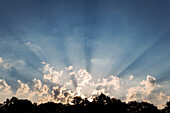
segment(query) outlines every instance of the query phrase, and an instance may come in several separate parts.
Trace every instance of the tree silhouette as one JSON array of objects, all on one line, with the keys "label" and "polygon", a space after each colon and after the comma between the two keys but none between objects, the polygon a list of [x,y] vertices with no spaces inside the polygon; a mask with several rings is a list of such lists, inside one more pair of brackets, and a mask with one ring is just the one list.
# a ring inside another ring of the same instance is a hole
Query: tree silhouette
[{"label": "tree silhouette", "polygon": [[76,104],[75,105],[79,104],[84,100],[79,96],[75,97],[74,96],[72,103]]},{"label": "tree silhouette", "polygon": [[156,109],[158,108],[152,104],[145,102],[141,102],[141,103],[134,101],[128,103],[127,113],[160,113],[160,110]]},{"label": "tree silhouette", "polygon": [[63,113],[64,111],[64,105],[63,105],[60,103],[57,104],[52,102],[47,102],[49,103],[41,104],[37,107],[37,112],[40,113]]},{"label": "tree silhouette", "polygon": [[84,106],[89,106],[90,104],[90,103],[86,97],[85,99],[83,99],[81,104]]},{"label": "tree silhouette", "polygon": [[19,100],[18,98],[14,97],[13,96],[10,100],[8,99],[5,101],[3,106],[0,107],[2,107],[1,112],[4,113],[15,113],[13,112],[18,113],[24,113],[22,112],[26,113],[30,113],[34,111],[33,109],[33,105],[32,105],[31,101],[25,100]]},{"label": "tree silhouette", "polygon": [[167,102],[166,106],[165,108],[161,110],[157,109],[157,107],[152,104],[145,102],[140,102],[132,101],[127,104],[118,99],[114,98],[111,98],[103,94],[102,94],[94,98],[92,102],[89,102],[87,98],[83,99],[80,97],[74,97],[72,103],[74,104],[72,105],[68,104],[56,103],[53,102],[43,103],[39,105],[36,104],[38,103],[32,103],[31,101],[27,100],[19,99],[15,97],[13,97],[10,99],[6,99],[6,101],[4,103],[0,104],[0,113],[170,113],[170,102]]}]

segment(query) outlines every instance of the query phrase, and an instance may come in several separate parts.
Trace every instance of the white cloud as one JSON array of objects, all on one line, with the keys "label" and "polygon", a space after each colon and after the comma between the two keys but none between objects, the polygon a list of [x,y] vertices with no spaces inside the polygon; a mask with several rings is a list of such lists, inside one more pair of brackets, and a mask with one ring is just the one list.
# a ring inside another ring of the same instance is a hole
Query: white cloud
[{"label": "white cloud", "polygon": [[92,78],[91,74],[84,69],[80,69],[76,75],[75,77],[77,81],[77,85],[82,86],[88,85],[90,82],[90,81]]},{"label": "white cloud", "polygon": [[43,70],[44,75],[44,79],[48,80],[53,83],[57,84],[61,84],[61,80],[63,73],[63,71],[56,71],[53,66],[51,66],[48,64],[47,63],[44,67],[44,72]]},{"label": "white cloud", "polygon": [[46,64],[46,62],[41,62],[42,64]]},{"label": "white cloud", "polygon": [[158,106],[160,108],[164,107],[163,104],[164,106],[166,102],[169,101],[170,97],[165,95],[166,94],[162,93],[161,89],[160,89],[161,87],[162,86],[156,83],[156,79],[152,76],[148,75],[147,76],[146,80],[142,80],[138,86],[131,87],[128,89],[128,93],[126,95],[126,99],[127,103],[129,101],[145,101],[153,104]]},{"label": "white cloud", "polygon": [[40,80],[35,79],[33,80],[34,84],[33,88],[34,86],[34,90],[38,91],[41,90],[42,84]]},{"label": "white cloud", "polygon": [[73,69],[73,66],[69,66],[64,68],[66,69],[64,70],[69,70],[69,71]]},{"label": "white cloud", "polygon": [[[141,92],[142,88],[139,86],[135,86],[137,87],[131,87],[128,89],[128,93],[126,95],[126,99],[127,103],[129,101],[135,101],[135,100],[141,101],[142,94],[141,96],[142,93]],[[140,99],[141,100],[139,100],[139,99]]]},{"label": "white cloud", "polygon": [[0,59],[0,63],[3,63],[3,60],[1,56]]},{"label": "white cloud", "polygon": [[32,42],[27,42],[26,45],[30,45],[31,43]]},{"label": "white cloud", "polygon": [[4,69],[8,70],[12,70],[11,69],[12,66],[8,63],[3,63],[3,65]]},{"label": "white cloud", "polygon": [[0,63],[2,63],[2,67],[3,65],[4,69],[9,70],[11,69],[11,65],[9,63],[5,63],[2,58],[1,56],[0,59]]},{"label": "white cloud", "polygon": [[130,87],[128,90],[128,94],[126,94],[127,100],[127,101],[131,101],[136,100],[143,101],[140,99],[146,98],[144,97],[149,96],[154,89],[160,85],[157,85],[156,83],[156,79],[153,77],[149,75],[147,75],[147,79],[140,82],[140,85],[135,87]]},{"label": "white cloud", "polygon": [[28,85],[29,84],[25,84],[23,83],[19,80],[16,82],[18,82],[18,86],[19,86],[16,92],[16,96],[19,97],[24,97],[22,96],[27,97],[28,92],[29,94],[30,89]]},{"label": "white cloud", "polygon": [[4,69],[9,70],[11,70],[11,67],[14,67],[19,70],[22,69],[23,69],[23,68],[26,64],[26,62],[25,61],[21,59],[13,61],[12,59],[7,59],[9,60],[4,62],[3,60],[2,65],[4,68]]},{"label": "white cloud", "polygon": [[111,75],[112,76],[110,76],[106,78],[98,79],[98,81],[99,82],[95,83],[95,89],[93,90],[93,94],[96,95],[100,95],[98,94],[103,93],[109,96],[114,97],[112,96],[116,97],[120,97],[120,93],[123,93],[121,92],[120,91],[122,87],[122,83],[123,83],[122,79],[119,78],[119,77]]},{"label": "white cloud", "polygon": [[[85,69],[80,69],[77,71],[71,71],[69,70],[73,68],[71,67],[67,67],[65,71],[59,70],[59,71],[54,67],[49,64],[43,63],[45,64],[42,70],[43,71],[44,81],[37,79],[33,79],[33,80],[28,86],[28,83],[22,83],[19,79],[18,82],[18,88],[15,95],[22,98],[26,97],[32,101],[39,103],[50,101],[68,103],[70,103],[73,97],[76,96],[80,96],[83,98],[87,97],[90,101],[95,96],[99,95],[102,93],[104,93],[109,96],[121,99],[124,99],[126,102],[135,100],[140,101],[146,101],[154,104],[160,107],[160,106],[165,105],[165,104],[170,98],[169,96],[162,92],[160,88],[162,88],[158,83],[157,85],[156,80],[153,76],[147,75],[146,80],[142,80],[138,81],[139,80],[133,79],[135,77],[131,74],[128,79],[126,76],[125,78],[121,78],[112,75],[108,77],[99,79],[98,81],[94,81],[93,76]],[[7,94],[7,92],[9,96],[12,92],[11,88],[4,80],[0,79],[0,93]]]},{"label": "white cloud", "polygon": [[133,75],[129,75],[129,80],[131,80],[135,77]]},{"label": "white cloud", "polygon": [[50,67],[49,63],[48,65],[47,63],[44,67],[43,74],[44,72],[44,79],[51,80],[52,79],[53,67]]},{"label": "white cloud", "polygon": [[1,79],[0,80],[0,88],[1,92],[0,90],[1,94],[8,95],[10,95],[12,93],[11,88],[12,87],[8,85],[5,80]]},{"label": "white cloud", "polygon": [[47,84],[41,84],[43,83],[39,80],[35,79],[33,80],[34,84],[34,87],[33,85],[34,90],[39,96],[43,96],[45,93],[45,95],[49,93],[48,92],[49,88],[48,88]]},{"label": "white cloud", "polygon": [[13,92],[12,93],[11,86],[8,85],[5,80],[1,79],[0,80],[0,93],[1,97],[0,95],[0,101],[3,101],[7,98],[11,97]]},{"label": "white cloud", "polygon": [[[49,65],[50,64],[46,64],[44,68],[46,74],[44,74],[44,79],[48,79],[49,80],[53,83],[56,83],[57,87],[55,87],[52,91],[52,98],[56,97],[55,101],[59,101],[63,100],[64,96],[63,97],[64,92],[69,92],[67,99],[69,99],[67,101],[72,97],[76,95],[81,96],[84,98],[87,97],[91,98],[95,95],[99,95],[100,93],[104,93],[109,96],[120,97],[126,97],[125,101],[131,101],[135,100],[140,101],[147,101],[152,103],[153,100],[152,100],[151,96],[157,96],[158,99],[160,92],[156,90],[160,88],[160,85],[156,84],[156,80],[153,76],[147,75],[146,80],[139,81],[135,81],[133,80],[134,76],[132,75],[129,76],[129,79],[126,79],[120,78],[116,76],[111,75],[110,77],[100,79],[96,82],[94,82],[92,75],[84,69],[80,69],[77,71],[70,72],[66,75],[72,78],[69,80],[62,82],[61,79],[65,76],[62,76],[66,73],[62,71],[56,71],[54,67]],[[54,78],[53,78],[56,74],[56,81],[54,82]],[[67,67],[65,71],[69,71]],[[159,103],[154,103],[157,105],[161,103],[157,102]],[[70,87],[72,86],[76,87],[74,88]],[[63,101],[66,102],[66,100]],[[132,84],[130,85],[127,84]]]},{"label": "white cloud", "polygon": [[40,81],[42,80],[34,79],[33,82],[33,88],[30,92],[28,97],[29,99],[38,103],[42,103],[47,102],[52,100],[51,94],[49,92],[49,88],[47,84],[44,84]]},{"label": "white cloud", "polygon": [[154,88],[159,87],[161,86],[157,84],[156,85],[156,80],[153,76],[147,75],[147,79],[142,81],[142,82],[139,83],[144,86],[143,90],[142,90],[144,94],[148,94],[147,95],[151,93],[154,89]]}]

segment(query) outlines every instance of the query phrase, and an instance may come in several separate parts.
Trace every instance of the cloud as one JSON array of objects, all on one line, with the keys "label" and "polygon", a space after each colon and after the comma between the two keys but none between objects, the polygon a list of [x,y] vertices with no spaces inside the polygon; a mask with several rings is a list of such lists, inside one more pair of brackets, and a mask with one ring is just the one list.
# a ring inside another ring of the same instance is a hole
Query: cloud
[{"label": "cloud", "polygon": [[135,77],[133,75],[129,75],[129,80],[131,80]]},{"label": "cloud", "polygon": [[35,79],[33,80],[34,84],[34,87],[33,85],[35,91],[36,89],[37,91],[41,90],[42,84],[43,83],[39,80]]},{"label": "cloud", "polygon": [[4,69],[8,70],[12,70],[11,69],[12,66],[8,63],[3,63],[3,65]]},{"label": "cloud", "polygon": [[0,99],[2,101],[4,101],[4,99],[11,97],[13,92],[12,93],[11,86],[8,85],[5,80],[1,79],[0,80],[0,96],[1,94]]},{"label": "cloud", "polygon": [[1,56],[0,59],[0,63],[3,63],[3,60]]},{"label": "cloud", "polygon": [[51,94],[49,92],[49,88],[47,84],[44,84],[40,81],[42,80],[35,79],[31,82],[33,82],[33,86],[31,87],[33,87],[29,94],[28,98],[33,101],[37,102],[38,103],[42,103],[47,102],[53,100],[51,98]]},{"label": "cloud", "polygon": [[[116,76],[111,75],[111,76],[107,78],[103,78],[102,81],[103,82],[99,82],[97,85],[102,87],[103,86],[107,87],[107,88],[109,91],[111,87],[111,91],[112,89],[116,90],[119,90],[120,88],[120,78]],[[102,80],[98,80],[100,81]]]},{"label": "cloud", "polygon": [[64,71],[56,71],[53,66],[51,66],[48,64],[47,63],[44,67],[44,72],[43,70],[44,75],[44,79],[48,80],[53,83],[57,84],[61,84],[61,79],[63,72]]},{"label": "cloud", "polygon": [[67,103],[71,102],[71,97],[72,99],[74,94],[70,92],[72,91],[70,90],[66,90],[68,89],[64,87],[60,87],[56,86],[57,87],[53,87],[52,94],[52,96],[55,102],[61,102],[66,104]]},{"label": "cloud", "polygon": [[69,71],[73,69],[73,66],[69,66],[64,68],[66,69],[64,70],[69,70]]},{"label": "cloud", "polygon": [[142,82],[139,83],[144,86],[143,91],[142,89],[143,93],[145,93],[147,95],[151,93],[156,87],[160,87],[160,85],[156,84],[156,80],[153,76],[147,75],[147,79],[142,81]]},{"label": "cloud", "polygon": [[92,77],[90,73],[86,71],[88,70],[84,69],[80,69],[76,75],[75,77],[77,81],[78,86],[84,86],[90,84],[90,80],[92,80]]},{"label": "cloud", "polygon": [[[48,64],[47,63],[44,67],[44,79],[48,79],[51,83],[55,83],[57,85],[50,91],[52,92],[52,96],[51,96],[55,101],[56,102],[61,102],[61,101],[65,102],[69,102],[72,97],[76,96],[80,96],[83,98],[87,97],[90,101],[95,96],[100,95],[98,94],[104,93],[109,96],[113,96],[117,98],[117,97],[121,99],[123,97],[126,102],[135,100],[140,101],[147,101],[152,103],[154,100],[150,97],[160,98],[159,101],[154,103],[156,104],[154,105],[159,105],[163,103],[162,101],[163,97],[164,97],[164,105],[168,98],[169,97],[164,96],[162,96],[162,99],[160,97],[160,89],[160,85],[156,83],[156,79],[153,76],[147,75],[146,80],[136,81],[133,79],[134,77],[133,75],[129,75],[129,79],[120,78],[112,75],[108,77],[100,79],[96,82],[93,79],[92,75],[85,69],[80,69],[77,71],[70,71],[67,67],[66,69],[65,67],[66,71],[56,71],[56,69]],[[68,79],[65,81],[60,80],[66,76],[63,75],[69,76],[70,80]],[[68,95],[64,97],[64,93]],[[70,87],[74,85],[74,88]],[[161,96],[165,94],[162,93]]]},{"label": "cloud", "polygon": [[124,78],[120,78],[116,76],[111,75],[108,77],[99,79],[96,81],[94,80],[92,75],[85,69],[80,69],[76,71],[71,71],[72,67],[67,67],[64,71],[62,70],[58,70],[53,66],[49,64],[44,63],[42,70],[43,74],[43,80],[36,79],[36,78],[31,81],[33,82],[27,83],[22,83],[19,79],[18,82],[18,88],[16,92],[12,92],[11,87],[7,84],[5,80],[0,79],[0,94],[3,93],[3,95],[14,95],[21,98],[27,98],[34,102],[41,103],[51,101],[58,103],[59,102],[66,103],[70,103],[72,100],[74,96],[80,96],[83,98],[88,98],[88,100],[92,100],[94,97],[99,95],[102,93],[112,97],[118,98],[126,102],[137,100],[135,101],[146,101],[152,103],[156,105],[160,108],[170,99],[170,97],[165,94],[165,92],[161,91],[162,86],[156,83],[156,78],[152,76],[148,75],[147,75],[145,80],[140,80],[134,79],[133,80],[134,76],[130,75],[129,76]]},{"label": "cloud", "polygon": [[165,95],[161,90],[161,85],[160,85],[156,83],[156,79],[153,76],[147,75],[146,80],[142,80],[138,86],[131,87],[128,89],[128,93],[126,95],[126,99],[127,103],[129,101],[145,101],[153,104],[158,106],[158,108],[160,108],[164,107],[165,103],[170,99],[170,97]]},{"label": "cloud", "polygon": [[27,85],[29,84],[25,84],[23,83],[19,80],[17,81],[18,83],[18,88],[16,92],[16,96],[19,97],[27,97],[30,90],[29,86]]},{"label": "cloud", "polygon": [[46,62],[41,62],[42,64],[46,64]]},{"label": "cloud", "polygon": [[147,75],[147,79],[142,81],[141,81],[139,86],[131,87],[128,89],[128,94],[126,94],[127,100],[128,101],[132,101],[137,100],[142,101],[144,97],[145,98],[147,96],[149,96],[156,87],[158,87],[160,86],[156,84],[156,79],[153,77],[149,75]]},{"label": "cloud", "polygon": [[23,68],[26,64],[26,62],[25,61],[21,59],[15,60],[10,59],[3,61],[3,60],[0,56],[0,63],[2,63],[3,68],[6,70],[11,70],[11,67],[14,67],[19,70],[23,69]]},{"label": "cloud", "polygon": [[2,63],[2,67],[3,65],[4,69],[9,70],[11,69],[11,65],[8,63],[6,63],[4,62],[2,57],[0,57],[0,63]]},{"label": "cloud", "polygon": [[12,93],[11,88],[12,87],[8,85],[5,80],[1,79],[0,80],[0,91],[1,89],[0,94],[6,95],[10,95]]},{"label": "cloud", "polygon": [[38,46],[30,42],[28,42],[24,44],[29,47],[29,49],[33,51],[34,52],[36,52],[42,49]]}]

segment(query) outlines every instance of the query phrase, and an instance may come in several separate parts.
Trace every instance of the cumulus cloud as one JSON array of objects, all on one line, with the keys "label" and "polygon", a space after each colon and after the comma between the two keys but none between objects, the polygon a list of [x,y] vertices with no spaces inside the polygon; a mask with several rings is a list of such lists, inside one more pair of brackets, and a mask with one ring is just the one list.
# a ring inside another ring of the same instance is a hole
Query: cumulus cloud
[{"label": "cumulus cloud", "polygon": [[153,76],[147,75],[146,80],[142,80],[138,86],[131,87],[128,89],[128,93],[126,95],[126,99],[127,103],[129,101],[144,101],[155,104],[156,105],[160,108],[162,108],[165,104],[170,98],[170,97],[165,95],[161,90],[161,85],[160,85],[156,83],[156,79]]},{"label": "cumulus cloud", "polygon": [[[124,98],[126,102],[135,100],[140,101],[147,101],[152,103],[154,101],[152,100],[155,96],[155,98],[160,98],[158,102],[155,102],[156,105],[162,105],[162,100],[166,100],[170,97],[166,97],[162,92],[162,99],[160,97],[160,85],[156,83],[156,79],[153,76],[147,75],[146,80],[136,81],[134,81],[134,77],[133,75],[129,75],[129,79],[125,80],[122,78],[117,77],[112,75],[106,78],[98,79],[98,81],[94,82],[92,75],[85,69],[80,69],[77,71],[70,71],[71,68],[72,70],[72,66],[69,70],[69,67],[65,68],[65,69],[70,72],[66,75],[70,77],[70,80],[69,80],[62,82],[61,81],[61,79],[66,72],[62,71],[56,71],[54,67],[49,65],[50,64],[46,64],[44,67],[44,79],[48,79],[52,83],[56,83],[57,87],[53,87],[52,93],[51,97],[58,101],[59,101],[63,100],[64,102],[69,101],[71,97],[76,96],[80,96],[83,98],[88,97],[90,101],[91,99],[92,101],[92,97],[96,96],[102,93],[104,93],[109,96],[120,97],[126,97]],[[55,81],[60,81],[60,82],[53,82],[54,80],[53,76],[57,76]],[[134,84],[134,86],[133,87],[133,83],[140,83],[138,85]],[[63,93],[67,94],[67,97],[63,95],[65,94]],[[75,86],[72,89],[71,86]],[[131,84],[132,85],[127,85],[127,84]]]},{"label": "cumulus cloud", "polygon": [[135,77],[133,75],[129,75],[129,80],[131,80]]},{"label": "cumulus cloud", "polygon": [[86,69],[80,69],[76,75],[75,78],[76,76],[77,84],[80,86],[84,86],[90,84],[90,81],[92,78],[91,74],[89,72],[88,73]]},{"label": "cumulus cloud", "polygon": [[[56,97],[57,92],[59,92],[59,89],[65,87],[65,89],[73,91],[72,92],[72,96],[78,95],[83,97],[85,96],[89,97],[92,95],[100,95],[98,94],[103,93],[107,94],[112,93],[115,91],[119,91],[121,82],[121,80],[119,77],[111,75],[110,77],[101,79],[96,83],[94,82],[91,74],[85,69],[80,69],[77,71],[71,71],[67,69],[69,68],[65,68],[65,69],[70,72],[66,74],[71,78],[69,80],[62,82],[61,83],[61,78],[65,78],[62,76],[67,73],[66,72],[60,71],[56,71],[54,67],[49,65],[50,64],[46,64],[44,67],[44,79],[50,81],[48,82],[54,83],[59,86],[60,86],[60,88],[58,87],[54,89],[56,90],[52,93],[56,95],[52,97]],[[56,82],[53,81],[56,80]],[[57,78],[54,78],[55,77]],[[75,87],[72,87],[73,86]]]},{"label": "cumulus cloud", "polygon": [[33,82],[32,90],[30,92],[28,96],[29,99],[38,103],[40,103],[47,102],[53,100],[51,98],[51,94],[49,92],[49,87],[47,84],[43,84],[41,81],[42,80],[35,79],[31,82]]},{"label": "cumulus cloud", "polygon": [[10,95],[12,93],[11,88],[12,87],[8,85],[5,80],[1,79],[0,80],[0,94],[5,95]]},{"label": "cumulus cloud", "polygon": [[150,95],[153,90],[157,87],[158,87],[158,86],[155,81],[157,80],[153,77],[149,75],[147,75],[147,79],[142,81],[141,81],[139,86],[131,87],[128,89],[128,94],[126,95],[127,99],[127,101],[132,101],[137,100],[142,101],[143,99],[144,98],[149,95]]},{"label": "cumulus cloud", "polygon": [[27,97],[30,90],[29,86],[27,85],[29,84],[25,84],[23,83],[19,80],[17,81],[18,83],[18,88],[16,92],[16,96],[19,97]]},{"label": "cumulus cloud", "polygon": [[[60,70],[58,70],[53,66],[49,64],[43,63],[44,65],[42,70],[43,74],[43,80],[35,79],[33,79],[31,83],[22,83],[19,79],[18,82],[18,89],[17,89],[15,94],[14,95],[21,98],[27,98],[34,102],[41,103],[51,101],[55,102],[70,103],[72,100],[74,96],[80,96],[83,98],[88,98],[89,101],[92,101],[94,97],[99,95],[102,93],[112,97],[118,98],[125,101],[125,102],[137,100],[135,101],[146,101],[152,103],[156,105],[160,108],[170,99],[170,97],[161,91],[161,85],[157,84],[156,82],[156,78],[152,76],[148,75],[146,76],[146,80],[137,81],[133,79],[134,77],[133,75],[129,75],[128,78],[120,78],[116,76],[110,75],[109,77],[98,79],[98,81],[94,81],[92,75],[85,69],[80,69],[77,71],[72,71],[73,67],[67,67],[64,71]],[[0,94],[2,93],[5,95],[11,95],[12,93],[11,87],[5,82],[5,80],[0,79]]]},{"label": "cumulus cloud", "polygon": [[66,69],[64,70],[69,70],[69,71],[73,69],[73,66],[69,66],[64,68]]},{"label": "cumulus cloud", "polygon": [[57,87],[53,87],[52,94],[52,96],[55,102],[60,102],[65,103],[65,104],[70,102],[72,97],[74,96],[74,95],[71,90],[66,89],[68,88],[63,87],[55,86]]},{"label": "cumulus cloud", "polygon": [[116,76],[111,75],[111,76],[107,78],[103,78],[102,81],[100,80],[98,80],[102,82],[97,83],[99,84],[96,84],[100,87],[108,87],[105,89],[111,90],[115,89],[113,90],[119,90],[120,88],[120,78]]},{"label": "cumulus cloud", "polygon": [[0,99],[1,101],[5,99],[10,97],[11,95],[12,97],[12,93],[13,93],[11,89],[11,86],[8,85],[5,80],[1,79],[0,80],[0,96],[1,94]]},{"label": "cumulus cloud", "polygon": [[46,64],[44,67],[44,72],[43,70],[44,75],[44,79],[51,81],[53,83],[57,84],[61,84],[61,79],[63,72],[64,71],[58,71],[54,70],[54,67],[49,65],[50,64]]},{"label": "cumulus cloud", "polygon": [[143,88],[142,92],[145,93],[147,95],[151,93],[156,87],[160,87],[160,85],[156,84],[156,80],[153,76],[147,75],[147,79],[142,81],[140,84],[145,87]]}]

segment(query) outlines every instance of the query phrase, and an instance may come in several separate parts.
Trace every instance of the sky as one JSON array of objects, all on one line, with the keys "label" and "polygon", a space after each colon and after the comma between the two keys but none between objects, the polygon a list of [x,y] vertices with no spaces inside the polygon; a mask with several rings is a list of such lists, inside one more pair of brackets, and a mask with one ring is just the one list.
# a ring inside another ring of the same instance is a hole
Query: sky
[{"label": "sky", "polygon": [[[79,95],[89,97],[102,92],[125,101],[137,100],[140,101],[147,101],[159,106],[170,99],[170,93],[169,84],[170,78],[170,22],[170,1],[166,0],[104,0],[47,0],[11,0],[1,0],[0,3],[0,89],[1,93],[0,102],[4,101],[7,97],[16,96],[30,99],[36,102],[55,101],[68,101],[72,96]],[[157,100],[152,99],[157,98]]]}]

